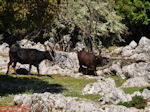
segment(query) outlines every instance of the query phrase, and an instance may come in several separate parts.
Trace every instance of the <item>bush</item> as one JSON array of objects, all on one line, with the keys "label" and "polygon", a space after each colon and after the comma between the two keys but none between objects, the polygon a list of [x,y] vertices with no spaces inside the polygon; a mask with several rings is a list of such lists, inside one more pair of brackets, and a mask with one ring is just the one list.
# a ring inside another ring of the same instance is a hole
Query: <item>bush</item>
[{"label": "bush", "polygon": [[141,96],[134,96],[132,99],[132,101],[121,103],[117,104],[120,105],[122,105],[128,107],[134,107],[140,109],[142,109],[146,107],[147,105],[147,101]]},{"label": "bush", "polygon": [[150,27],[150,13],[149,15],[150,11],[150,1],[148,0],[115,0],[116,4],[115,6],[117,11],[118,11],[118,14],[124,18],[123,21],[128,28],[129,30],[129,35],[130,36],[126,37],[126,41],[130,41],[134,39],[134,40],[139,41],[141,37],[141,36],[145,36],[149,37]]}]

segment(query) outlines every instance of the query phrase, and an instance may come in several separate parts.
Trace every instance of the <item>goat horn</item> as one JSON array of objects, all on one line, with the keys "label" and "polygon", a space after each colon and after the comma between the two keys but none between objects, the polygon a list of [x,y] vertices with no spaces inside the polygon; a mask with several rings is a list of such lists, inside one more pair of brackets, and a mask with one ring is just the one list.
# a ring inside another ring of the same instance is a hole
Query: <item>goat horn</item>
[{"label": "goat horn", "polygon": [[[53,60],[55,60],[55,58],[49,50],[49,52]],[[52,47],[48,44],[48,45],[51,50],[51,51],[55,53]]]}]

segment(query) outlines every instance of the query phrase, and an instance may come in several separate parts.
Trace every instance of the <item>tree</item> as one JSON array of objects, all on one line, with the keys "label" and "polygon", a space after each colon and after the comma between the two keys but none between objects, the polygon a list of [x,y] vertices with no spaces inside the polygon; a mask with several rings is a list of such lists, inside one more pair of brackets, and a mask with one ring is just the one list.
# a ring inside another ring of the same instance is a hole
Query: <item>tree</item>
[{"label": "tree", "polygon": [[103,1],[95,0],[69,0],[67,3],[65,2],[61,4],[61,9],[58,18],[56,18],[53,26],[52,34],[55,38],[56,39],[61,40],[59,39],[63,37],[63,35],[69,34],[74,41],[71,41],[71,43],[74,47],[75,41],[82,41],[81,40],[85,42],[86,46],[90,48],[89,50],[91,50],[95,48],[96,47],[100,47],[101,45],[101,40],[104,46],[105,45],[110,45],[114,43],[114,42],[121,41],[122,39],[120,34],[124,34],[127,30],[126,26],[125,25],[121,23],[122,19],[121,17],[117,15],[115,10],[114,9],[114,4],[113,0],[101,0]]},{"label": "tree", "polygon": [[[32,39],[39,37],[42,38],[43,32],[49,28],[54,18],[57,14],[58,8],[59,7],[58,4],[60,0],[56,1],[58,0],[0,0],[0,33],[2,33],[4,34],[4,38],[2,40],[8,43],[13,43],[17,40],[20,39],[24,38],[25,36],[28,37],[32,37]],[[14,39],[14,42],[13,41]]]},{"label": "tree", "polygon": [[116,2],[116,9],[119,15],[120,15],[124,18],[123,21],[129,29],[129,36],[125,39],[130,41],[134,39],[134,40],[138,41],[141,37],[141,36],[145,36],[150,37],[150,32],[149,34],[150,30],[150,1],[148,0],[115,0]]}]

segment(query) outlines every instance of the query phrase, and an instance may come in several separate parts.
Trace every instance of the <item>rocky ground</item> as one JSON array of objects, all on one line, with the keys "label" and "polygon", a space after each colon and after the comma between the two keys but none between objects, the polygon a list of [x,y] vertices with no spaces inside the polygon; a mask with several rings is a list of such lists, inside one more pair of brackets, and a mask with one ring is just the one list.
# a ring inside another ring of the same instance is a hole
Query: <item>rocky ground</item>
[{"label": "rocky ground", "polygon": [[[111,66],[103,70],[98,70],[97,72],[98,76],[84,76],[88,79],[94,78],[98,81],[88,84],[83,88],[82,93],[83,95],[90,94],[98,94],[102,96],[98,101],[98,103],[85,99],[80,98],[66,97],[61,94],[41,93],[37,94],[37,93],[29,95],[25,94],[16,95],[14,98],[14,104],[19,105],[30,105],[33,110],[41,112],[150,112],[150,103],[149,105],[150,97],[150,89],[144,89],[140,91],[133,92],[132,94],[128,94],[124,92],[124,88],[149,87],[150,85],[150,41],[147,37],[142,37],[138,44],[133,41],[128,45],[124,47],[120,47],[106,53],[112,56],[116,56],[124,58],[125,57],[131,58],[134,60],[114,60]],[[58,74],[65,75],[73,77],[83,78],[84,75],[82,73],[78,73],[79,66],[76,52],[67,53],[67,52],[56,51],[56,65],[52,65],[49,61],[43,61],[40,65],[40,73],[45,74]],[[134,96],[141,96],[148,102],[147,106],[142,109],[137,109],[133,107],[128,108],[124,106],[118,105],[118,103],[128,102],[132,101]],[[1,53],[0,62],[0,72],[6,73],[6,66],[9,60],[8,55],[9,48],[5,46],[8,44],[2,44],[0,47],[0,55]],[[22,40],[19,44],[23,47],[28,48],[35,48],[41,50],[45,50],[43,46],[40,43],[36,44],[26,40]],[[119,86],[116,85],[116,81],[110,76],[116,75],[125,81]],[[20,68],[24,68],[28,69],[28,65],[22,65],[18,64],[17,67]],[[32,72],[36,72],[36,68],[32,68]],[[139,63],[137,60],[145,60]],[[107,75],[109,77],[104,77],[103,74]],[[47,42],[46,44],[51,44]]]}]

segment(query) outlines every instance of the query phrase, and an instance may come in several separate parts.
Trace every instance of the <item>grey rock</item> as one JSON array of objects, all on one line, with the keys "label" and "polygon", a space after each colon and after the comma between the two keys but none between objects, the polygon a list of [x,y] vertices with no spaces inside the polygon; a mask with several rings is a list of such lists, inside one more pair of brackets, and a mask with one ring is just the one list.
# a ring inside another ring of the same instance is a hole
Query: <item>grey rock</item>
[{"label": "grey rock", "polygon": [[113,79],[109,78],[102,78],[97,81],[97,82],[89,84],[86,85],[82,92],[84,94],[97,94],[104,95],[112,91],[113,91],[113,90],[115,87],[115,83]]},{"label": "grey rock", "polygon": [[124,106],[114,105],[105,105],[104,108],[105,108],[104,112],[139,112],[141,111],[135,108],[128,108]]},{"label": "grey rock", "polygon": [[128,45],[129,46],[125,46],[122,50],[122,56],[132,56],[134,53],[134,51],[132,47]]},{"label": "grey rock", "polygon": [[140,48],[143,48],[150,45],[150,39],[148,39],[148,38],[143,36],[142,38],[141,36],[141,38],[138,45]]},{"label": "grey rock", "polygon": [[79,68],[79,63],[77,53],[73,52],[69,52],[68,54],[68,52],[56,51],[56,58],[55,56],[56,62],[57,64],[64,69],[64,68],[71,69],[77,72]]},{"label": "grey rock", "polygon": [[[125,79],[126,78],[122,70],[121,63],[121,61],[114,61],[111,66],[103,70],[98,70],[97,73],[98,75],[107,74],[111,75],[116,75],[122,78],[123,79]],[[115,71],[115,74],[114,73]]]},{"label": "grey rock", "polygon": [[126,77],[132,77],[130,78],[139,77],[145,77],[148,81],[149,79],[150,71],[149,73],[150,64],[148,63],[142,63],[136,64],[138,63],[133,63],[133,64],[122,67],[122,70],[125,75],[126,73]]},{"label": "grey rock", "polygon": [[101,79],[100,79],[96,82],[92,84],[87,84],[83,90],[82,93],[85,94],[99,94],[104,96],[98,100],[101,102],[99,103],[104,104],[109,102],[113,102],[111,103],[116,104],[120,102],[124,102],[131,101],[132,99],[132,97],[130,95],[126,94],[125,94],[123,90],[119,88],[116,88],[114,80],[110,78],[103,78]]},{"label": "grey rock", "polygon": [[101,98],[99,100],[101,104],[105,104],[110,102],[114,104],[118,104],[120,102],[127,102],[132,100],[132,99],[131,95],[127,94],[125,94],[123,90],[119,88],[114,88],[112,91],[106,94]]},{"label": "grey rock", "polygon": [[32,111],[49,112],[103,112],[103,110],[99,107],[101,106],[91,101],[84,99],[68,97],[64,97],[64,96],[60,94],[55,94],[47,93],[39,94],[35,93],[32,95],[25,95],[27,94],[21,95],[16,95],[14,98],[14,104],[18,105],[22,105],[23,106],[27,105],[31,106]]},{"label": "grey rock", "polygon": [[123,47],[120,47],[115,49],[110,53],[113,54],[121,54],[122,52]]},{"label": "grey rock", "polygon": [[4,44],[0,45],[0,53],[6,55],[4,54],[8,54],[9,50],[8,44],[6,43],[2,43]]},{"label": "grey rock", "polygon": [[150,90],[146,89],[144,89],[142,93],[142,97],[143,95],[144,99],[148,99],[146,100],[150,101]]},{"label": "grey rock", "polygon": [[150,85],[147,81],[147,79],[146,81],[144,77],[134,77],[136,78],[131,78],[127,80],[127,81],[123,83],[121,87],[123,88],[132,87],[143,87],[150,86]]},{"label": "grey rock", "polygon": [[139,41],[138,45],[135,50],[136,53],[142,53],[146,51],[148,51],[148,47],[150,46],[150,39],[149,39],[146,37],[141,37],[140,41]]},{"label": "grey rock", "polygon": [[129,45],[132,49],[136,48],[137,47],[137,43],[135,41],[131,41]]},{"label": "grey rock", "polygon": [[137,60],[144,60],[142,61],[146,60],[145,61],[149,60],[148,57],[149,56],[145,53],[141,53],[137,54],[134,54],[130,57]]}]

